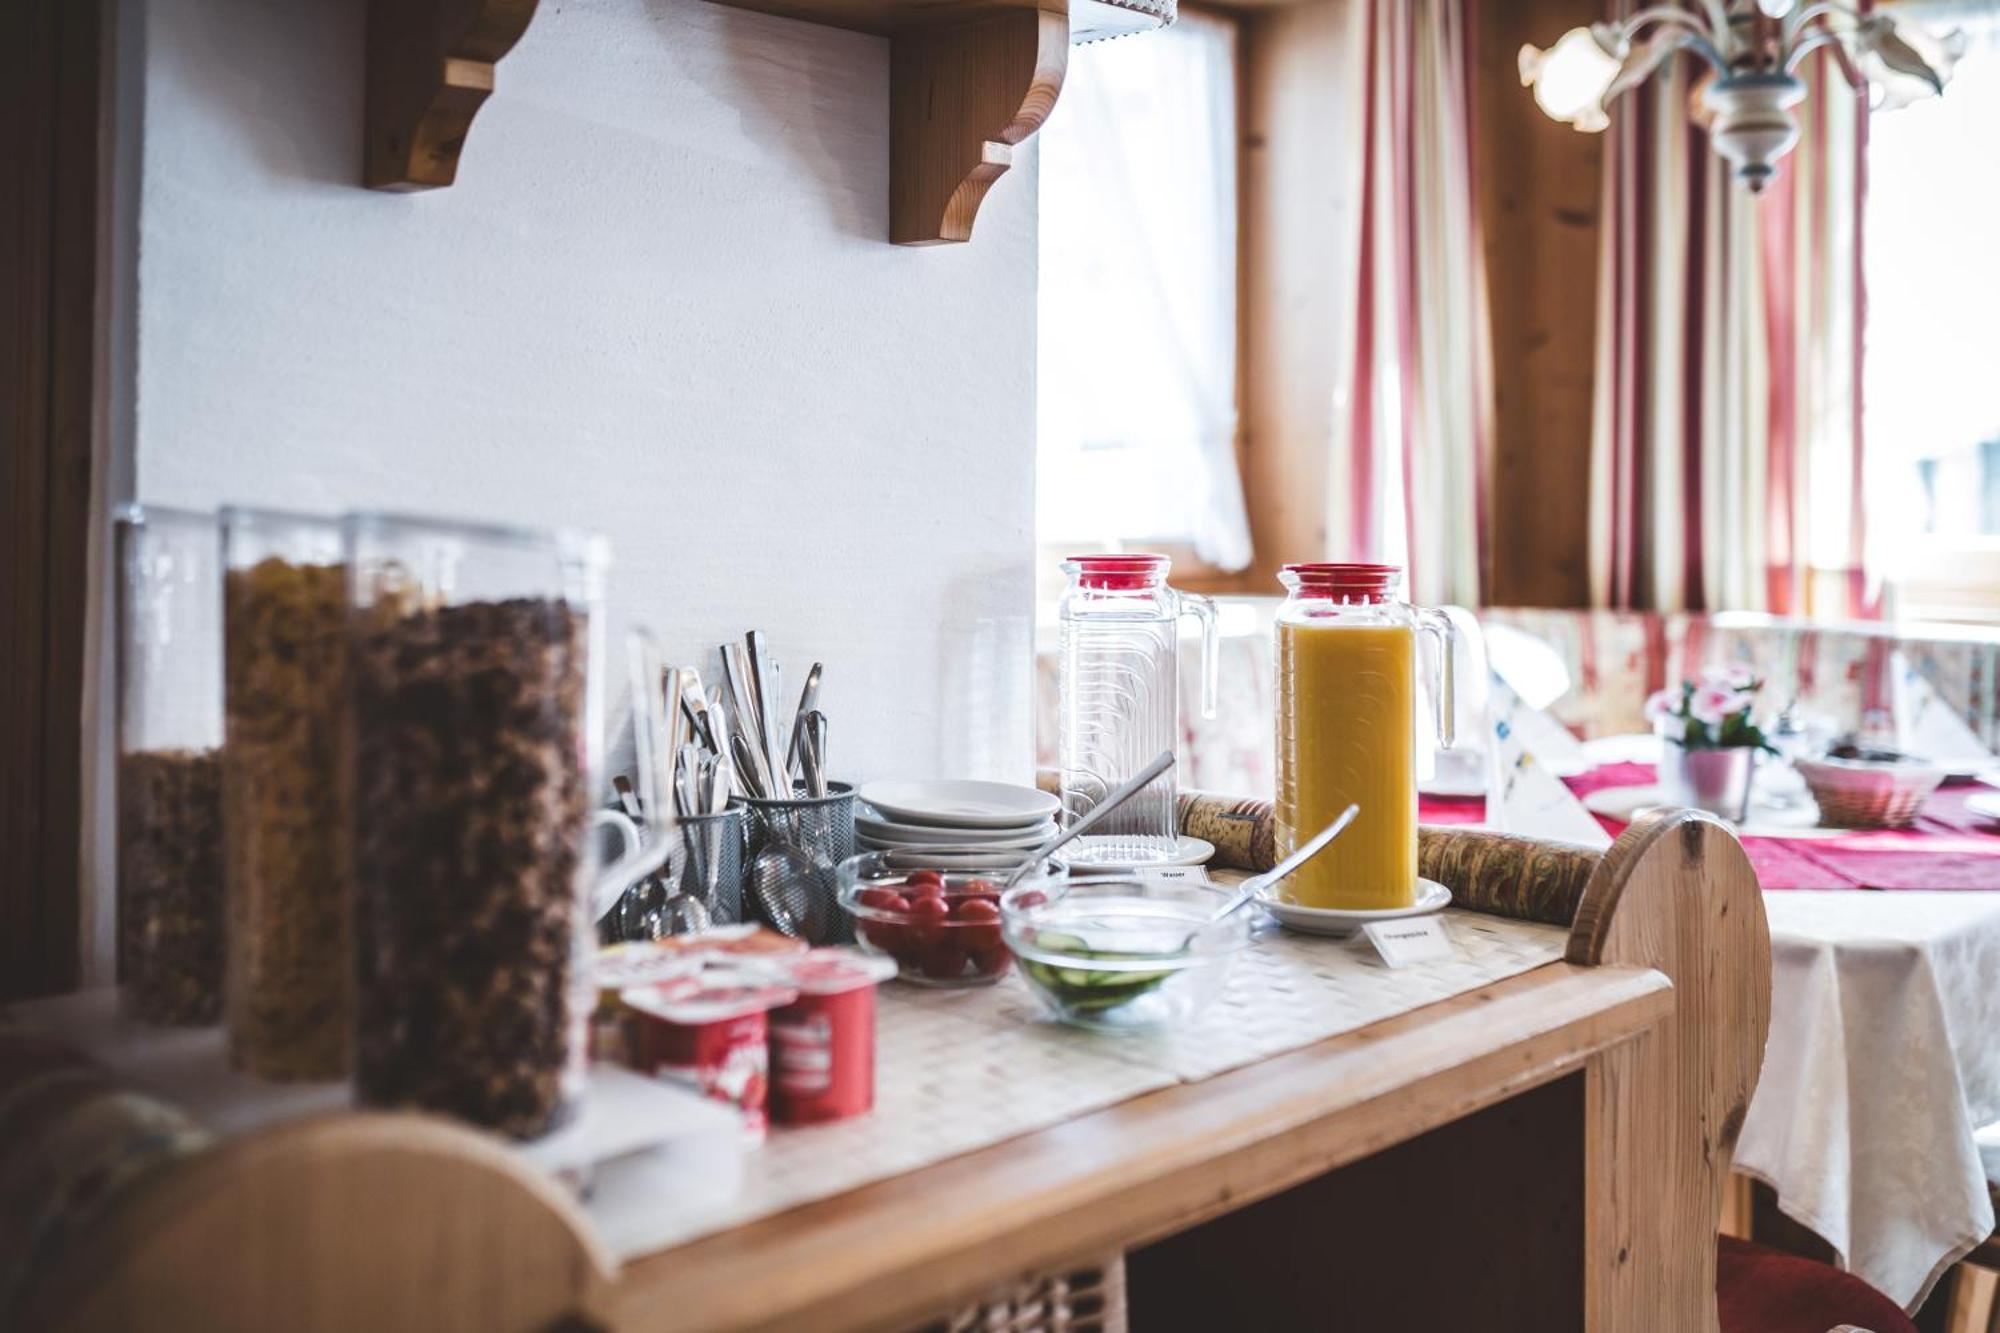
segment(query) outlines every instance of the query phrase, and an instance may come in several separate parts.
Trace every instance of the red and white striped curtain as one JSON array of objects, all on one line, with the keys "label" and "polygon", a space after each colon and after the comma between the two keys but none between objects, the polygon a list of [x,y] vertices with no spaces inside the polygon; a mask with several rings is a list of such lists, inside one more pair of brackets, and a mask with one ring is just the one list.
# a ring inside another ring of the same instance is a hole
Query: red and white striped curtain
[{"label": "red and white striped curtain", "polygon": [[1485,272],[1477,213],[1470,122],[1469,22],[1477,0],[1367,0],[1363,24],[1361,129],[1363,138],[1352,376],[1344,439],[1336,439],[1329,526],[1333,558],[1396,561],[1409,567],[1408,594],[1424,604],[1478,604],[1493,396]]},{"label": "red and white striped curtain", "polygon": [[1761,196],[1736,183],[1688,114],[1700,62],[1684,57],[1614,108],[1608,136],[1599,295],[1590,528],[1592,594],[1596,605],[1674,610],[1749,610],[1848,617],[1874,613],[1863,564],[1860,225],[1867,111],[1826,52],[1807,61],[1808,96],[1798,109],[1803,137]]}]

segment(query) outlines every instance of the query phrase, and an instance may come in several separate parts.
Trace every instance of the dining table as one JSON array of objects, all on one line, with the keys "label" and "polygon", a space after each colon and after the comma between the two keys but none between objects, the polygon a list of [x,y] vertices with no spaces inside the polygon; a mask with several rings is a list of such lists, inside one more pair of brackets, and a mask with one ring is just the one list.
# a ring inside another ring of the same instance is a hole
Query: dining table
[{"label": "dining table", "polygon": [[[1772,1023],[1763,1071],[1735,1153],[1734,1169],[1770,1187],[1782,1212],[1826,1241],[1838,1262],[1914,1312],[1955,1262],[1993,1233],[1996,1220],[1979,1138],[2000,1120],[2000,824],[1977,813],[1972,799],[1993,789],[1976,783],[1939,787],[1908,828],[1882,830],[1800,830],[1741,839],[1763,892],[1772,945]],[[1579,799],[1608,789],[1653,785],[1652,764],[1604,763],[1564,781]],[[1424,797],[1419,817],[1429,824],[1468,825],[1484,820],[1484,800]],[[1625,823],[1599,813],[1596,820],[1613,836]]]}]

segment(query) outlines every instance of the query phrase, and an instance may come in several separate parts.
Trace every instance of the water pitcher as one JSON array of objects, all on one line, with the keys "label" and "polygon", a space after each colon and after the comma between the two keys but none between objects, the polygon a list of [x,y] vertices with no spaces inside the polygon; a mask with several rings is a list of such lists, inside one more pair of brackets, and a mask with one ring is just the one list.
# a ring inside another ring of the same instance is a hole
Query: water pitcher
[{"label": "water pitcher", "polygon": [[[1194,615],[1202,627],[1202,715],[1215,715],[1217,666],[1214,609],[1211,600],[1166,587],[1169,559],[1159,555],[1077,556],[1062,563],[1070,582],[1059,606],[1060,638],[1059,754],[1061,795],[1065,819],[1080,817],[1162,751],[1176,748],[1179,733],[1177,647],[1180,617]],[[1070,853],[1071,862],[1166,862],[1174,857],[1177,839],[1175,778],[1171,769],[1123,806]]]}]

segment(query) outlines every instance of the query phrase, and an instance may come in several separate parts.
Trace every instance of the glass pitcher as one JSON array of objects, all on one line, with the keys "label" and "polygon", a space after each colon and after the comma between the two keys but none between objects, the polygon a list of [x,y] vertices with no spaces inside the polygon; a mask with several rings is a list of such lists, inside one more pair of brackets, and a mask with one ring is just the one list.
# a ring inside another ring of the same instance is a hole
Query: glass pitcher
[{"label": "glass pitcher", "polygon": [[[657,653],[639,636],[628,645],[645,837],[623,815],[596,809],[603,741],[603,577],[609,553],[600,539],[362,513],[349,518],[352,814],[349,854],[354,886],[354,1076],[358,1103],[438,1111],[524,1139],[562,1121],[582,1088],[596,918],[632,884],[660,867],[677,841],[661,772],[664,713]],[[613,866],[596,865],[596,830],[606,824],[620,832],[626,850]]]},{"label": "glass pitcher", "polygon": [[1397,599],[1401,569],[1375,564],[1310,563],[1286,565],[1279,577],[1288,594],[1276,617],[1276,852],[1281,857],[1337,817],[1352,802],[1361,810],[1345,833],[1281,886],[1282,895],[1305,906],[1346,910],[1383,909],[1413,905],[1417,880],[1416,716],[1419,706],[1417,635],[1426,633],[1436,640],[1438,688],[1432,693],[1439,744],[1453,743],[1452,624],[1443,613],[1411,606]]},{"label": "glass pitcher", "polygon": [[[1194,615],[1202,625],[1202,717],[1215,716],[1217,663],[1214,607],[1210,599],[1167,588],[1168,557],[1149,554],[1078,556],[1061,564],[1070,581],[1059,606],[1060,644],[1059,759],[1063,817],[1074,821],[1163,751],[1176,750],[1179,730],[1177,648],[1180,617]],[[1171,769],[1071,847],[1071,863],[1165,863],[1174,857],[1177,845],[1176,783]]]}]

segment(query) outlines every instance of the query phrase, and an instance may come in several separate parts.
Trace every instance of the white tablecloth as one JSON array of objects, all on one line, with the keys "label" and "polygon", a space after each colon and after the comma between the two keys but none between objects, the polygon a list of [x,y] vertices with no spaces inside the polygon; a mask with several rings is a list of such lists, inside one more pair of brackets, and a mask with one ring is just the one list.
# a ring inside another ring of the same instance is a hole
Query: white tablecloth
[{"label": "white tablecloth", "polygon": [[1772,1186],[1782,1210],[1832,1244],[1844,1265],[1912,1311],[1953,1262],[1993,1231],[1994,1217],[1975,1132],[2000,1117],[2000,892],[1770,891],[1764,895],[1773,943],[1773,1014],[1765,1065],[1738,1145],[1736,1167]]}]

